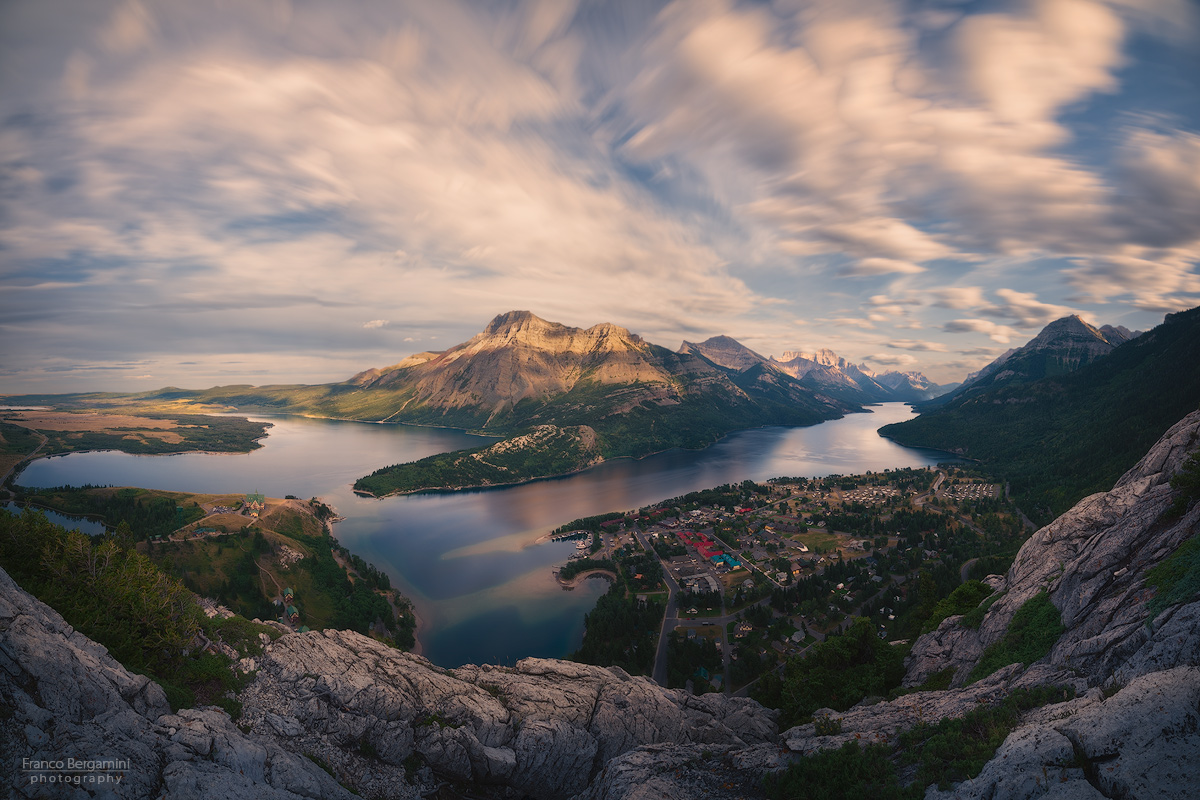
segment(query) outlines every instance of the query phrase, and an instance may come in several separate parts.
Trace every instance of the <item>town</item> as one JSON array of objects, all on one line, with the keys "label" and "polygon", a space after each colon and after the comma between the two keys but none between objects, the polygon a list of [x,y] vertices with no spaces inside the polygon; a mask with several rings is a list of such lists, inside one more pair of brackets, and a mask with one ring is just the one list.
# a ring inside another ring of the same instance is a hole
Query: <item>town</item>
[{"label": "town", "polygon": [[[577,520],[556,531],[556,537],[577,539],[579,552],[557,571],[565,588],[590,575],[615,582],[610,594],[643,613],[629,617],[641,624],[598,628],[615,629],[624,642],[609,642],[599,649],[629,669],[652,675],[661,685],[745,696],[760,677],[780,670],[790,657],[803,658],[815,644],[865,622],[880,641],[902,647],[921,632],[940,600],[965,581],[1005,570],[1023,537],[1022,515],[1005,499],[1003,488],[964,468],[943,466],[937,469],[908,469],[816,479],[780,478],[761,484],[750,481],[689,494],[634,511]],[[586,657],[600,605],[590,617],[584,647],[576,656]]]}]

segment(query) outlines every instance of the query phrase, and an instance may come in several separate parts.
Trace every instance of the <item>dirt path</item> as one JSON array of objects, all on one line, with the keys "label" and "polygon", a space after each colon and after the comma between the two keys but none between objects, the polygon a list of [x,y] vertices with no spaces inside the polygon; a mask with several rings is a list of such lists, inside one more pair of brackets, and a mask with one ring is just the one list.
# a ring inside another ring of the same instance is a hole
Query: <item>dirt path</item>
[{"label": "dirt path", "polygon": [[282,596],[283,592],[283,588],[270,570],[262,566],[256,558],[254,562],[261,572],[265,573],[273,582],[279,595]]}]

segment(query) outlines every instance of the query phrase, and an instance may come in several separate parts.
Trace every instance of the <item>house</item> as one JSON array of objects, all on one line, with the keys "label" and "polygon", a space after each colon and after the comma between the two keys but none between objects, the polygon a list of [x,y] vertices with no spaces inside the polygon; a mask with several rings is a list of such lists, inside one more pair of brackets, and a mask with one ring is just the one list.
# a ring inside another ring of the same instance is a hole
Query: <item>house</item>
[{"label": "house", "polygon": [[286,614],[289,621],[293,624],[299,623],[299,610],[293,605],[289,605],[286,610]]},{"label": "house", "polygon": [[265,496],[257,491],[254,493],[248,493],[245,497],[243,511],[252,517],[257,518],[265,508]]},{"label": "house", "polygon": [[294,590],[290,587],[284,588],[283,596],[284,602],[290,605],[294,599]]}]

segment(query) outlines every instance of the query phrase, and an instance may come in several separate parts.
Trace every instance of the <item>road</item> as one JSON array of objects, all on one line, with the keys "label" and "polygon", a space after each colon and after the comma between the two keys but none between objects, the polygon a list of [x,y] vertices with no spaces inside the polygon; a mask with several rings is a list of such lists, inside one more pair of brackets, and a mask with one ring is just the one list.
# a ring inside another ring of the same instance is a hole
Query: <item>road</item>
[{"label": "road", "polygon": [[[667,654],[669,633],[680,625],[677,597],[681,590],[671,573],[668,565],[661,557],[656,555],[663,571],[664,580],[668,588],[668,598],[660,633],[652,677],[660,686],[667,687]],[[724,594],[722,591],[722,616],[703,619],[703,625],[717,625],[721,627],[724,690],[727,694],[730,683],[730,668],[732,648],[725,626],[736,617],[724,613]],[[641,530],[635,526],[630,529],[637,542],[647,553],[655,553],[654,549]]]},{"label": "road", "polygon": [[[667,687],[667,651],[668,635],[679,623],[677,603],[677,595],[681,590],[671,574],[667,564],[656,554],[662,568],[664,580],[668,589],[668,598],[660,631],[652,675],[653,680],[663,687]],[[642,530],[635,525],[629,530],[640,546],[648,553],[655,553],[654,549],[645,538]]]},{"label": "road", "polygon": [[960,582],[964,583],[967,581],[969,572],[972,566],[979,561],[979,558],[973,558],[963,563],[963,564],[960,570]]}]

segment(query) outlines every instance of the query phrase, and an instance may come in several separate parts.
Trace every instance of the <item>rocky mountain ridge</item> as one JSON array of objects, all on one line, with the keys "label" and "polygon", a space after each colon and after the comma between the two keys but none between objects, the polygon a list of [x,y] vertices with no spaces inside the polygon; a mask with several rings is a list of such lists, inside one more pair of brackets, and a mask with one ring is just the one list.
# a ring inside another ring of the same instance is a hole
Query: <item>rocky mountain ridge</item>
[{"label": "rocky mountain ridge", "polygon": [[976,372],[970,374],[957,389],[936,399],[934,405],[956,402],[985,391],[1016,382],[1026,382],[1073,372],[1111,353],[1113,349],[1139,336],[1141,332],[1132,332],[1122,326],[1104,325],[1098,328],[1091,325],[1077,315],[1070,315],[1049,323],[1032,339],[1023,346],[1009,350]]},{"label": "rocky mountain ridge", "polygon": [[240,409],[274,408],[340,418],[436,425],[504,435],[521,433],[537,425],[589,426],[596,430],[605,457],[639,455],[674,446],[700,447],[731,431],[766,424],[811,424],[860,410],[857,403],[831,397],[782,373],[765,376],[753,370],[729,369],[694,352],[677,353],[648,342],[622,327],[605,322],[583,329],[546,321],[527,311],[514,311],[496,316],[477,336],[444,351],[415,354],[391,366],[363,371],[343,383],[314,386],[254,387],[220,387],[196,393],[173,391],[170,398],[229,404]]},{"label": "rocky mountain ridge", "polygon": [[[158,686],[129,672],[0,572],[0,751],[42,761],[75,758],[128,760],[121,791],[93,796],[279,798],[350,797],[338,779],[366,797],[413,798],[442,780],[462,780],[496,796],[609,800],[761,797],[761,777],[797,759],[850,742],[895,744],[899,732],[998,702],[1019,686],[1073,686],[1077,697],[1026,712],[980,775],[943,794],[931,786],[930,798],[1183,798],[1192,796],[1200,753],[1200,598],[1193,595],[1152,613],[1147,573],[1200,531],[1200,502],[1174,517],[1166,513],[1178,493],[1169,484],[1191,453],[1200,452],[1200,411],[1179,422],[1107,493],[1091,496],[1026,542],[1007,575],[988,578],[1004,594],[992,603],[976,631],[954,616],[915,643],[907,666],[906,685],[953,667],[953,689],[915,692],[890,701],[862,703],[846,712],[817,711],[817,720],[779,733],[775,714],[748,700],[670,690],[621,671],[552,660],[525,659],[513,667],[468,666],[448,671],[353,632],[290,633],[265,646],[262,656],[240,663],[255,678],[239,695],[244,711],[237,725],[213,707],[171,713]],[[985,648],[1003,637],[1020,607],[1045,590],[1066,628],[1045,657],[1029,665],[1011,664],[973,683],[967,678]],[[17,759],[1,759],[0,778],[19,797],[87,796],[32,785]]]},{"label": "rocky mountain ridge", "polygon": [[[350,381],[365,389],[406,382],[414,386],[413,403],[449,408],[484,406],[501,412],[527,399],[542,401],[571,390],[583,378],[601,384],[653,383],[670,385],[677,372],[661,360],[644,340],[624,328],[606,322],[583,330],[544,320],[527,311],[512,311],[495,317],[483,331],[466,342],[439,353],[428,353],[406,359],[391,367],[357,374]],[[680,364],[684,372],[705,375],[716,372],[703,362],[692,360]]]},{"label": "rocky mountain ridge", "polygon": [[[1090,327],[1068,317],[1061,327],[1082,343],[1062,350],[1017,352],[1004,361],[1001,370],[943,398],[917,405],[920,417],[882,427],[879,433],[904,445],[949,450],[977,460],[998,480],[1008,482],[1012,496],[1028,516],[1044,525],[1087,495],[1108,489],[1177,421],[1200,406],[1200,308],[1167,315],[1162,324],[1115,347],[1098,339]],[[1107,354],[1069,372],[1032,377],[1064,363],[1053,353],[1097,353],[1107,350]]]}]

